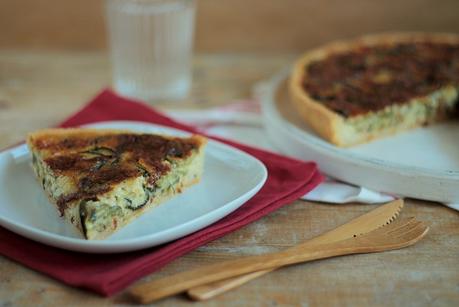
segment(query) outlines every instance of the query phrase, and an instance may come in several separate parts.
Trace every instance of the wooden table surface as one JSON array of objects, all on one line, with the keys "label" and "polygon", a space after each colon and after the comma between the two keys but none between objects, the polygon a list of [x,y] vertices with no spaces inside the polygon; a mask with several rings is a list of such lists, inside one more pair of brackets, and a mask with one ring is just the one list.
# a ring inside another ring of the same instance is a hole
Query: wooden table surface
[{"label": "wooden table surface", "polygon": [[[459,213],[438,204],[415,200],[407,200],[401,216],[415,216],[431,225],[431,231],[423,241],[409,248],[377,254],[350,256],[291,266],[274,272],[208,302],[194,304],[194,306],[293,306],[339,305],[459,306]],[[4,50],[0,52],[0,148],[22,140],[27,132],[56,124],[76,110],[110,82],[109,67],[105,54],[90,52],[32,52]],[[374,206],[358,204],[334,205],[295,201],[258,221],[194,251],[170,264],[158,272],[142,280],[149,280],[177,272],[239,256],[271,252],[292,246],[370,210]],[[180,104],[171,104],[173,108],[205,108],[249,97],[253,83],[267,77],[289,64],[296,55],[223,54],[223,55],[197,55],[194,64],[194,82],[191,98]],[[91,305],[98,306],[132,303],[124,293],[106,299],[86,291],[72,288],[5,258],[0,255],[0,306],[41,305]],[[185,306],[191,304],[183,295],[158,301],[157,306]]]}]

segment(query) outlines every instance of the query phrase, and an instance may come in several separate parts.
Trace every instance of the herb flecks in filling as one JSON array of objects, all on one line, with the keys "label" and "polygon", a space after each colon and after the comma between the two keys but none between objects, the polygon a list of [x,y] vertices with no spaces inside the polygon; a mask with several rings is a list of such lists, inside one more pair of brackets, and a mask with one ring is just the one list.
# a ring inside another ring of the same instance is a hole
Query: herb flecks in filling
[{"label": "herb flecks in filling", "polygon": [[344,117],[349,117],[382,110],[390,105],[405,103],[416,97],[425,96],[443,87],[450,85],[459,87],[459,44],[417,42],[419,43],[401,43],[381,45],[370,47],[360,47],[352,51],[332,54],[321,60],[313,62],[306,67],[306,73],[302,84],[308,95]]},{"label": "herb flecks in filling", "polygon": [[172,139],[150,134],[117,134],[94,139],[75,138],[70,137],[65,139],[39,143],[38,148],[57,152],[61,149],[71,149],[64,155],[53,155],[44,161],[56,175],[68,175],[73,176],[77,188],[76,192],[60,197],[57,202],[62,214],[68,203],[78,199],[84,199],[88,201],[97,200],[98,195],[111,191],[115,185],[131,178],[133,179],[141,176],[145,178],[144,197],[141,202],[135,203],[129,198],[125,199],[126,207],[133,210],[139,209],[147,203],[150,197],[153,197],[157,182],[161,177],[170,171],[171,165],[175,159],[188,157],[200,145],[190,140]]}]

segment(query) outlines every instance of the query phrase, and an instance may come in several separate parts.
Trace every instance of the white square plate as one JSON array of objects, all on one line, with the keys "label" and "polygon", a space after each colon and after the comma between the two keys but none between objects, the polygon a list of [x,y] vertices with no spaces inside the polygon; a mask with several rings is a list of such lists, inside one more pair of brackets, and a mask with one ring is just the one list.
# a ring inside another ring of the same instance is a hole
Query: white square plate
[{"label": "white square plate", "polygon": [[[147,212],[133,222],[105,240],[93,241],[82,239],[75,229],[58,215],[57,210],[48,200],[44,192],[36,180],[30,165],[30,159],[26,144],[19,146],[0,153],[0,225],[25,237],[53,246],[70,250],[92,253],[108,253],[132,251],[157,245],[182,237],[205,227],[224,217],[238,208],[260,190],[267,178],[267,170],[259,160],[237,149],[210,139],[206,149],[206,157],[203,176],[200,183],[187,189],[183,193],[154,209]],[[138,122],[117,121],[92,124],[87,127],[125,129],[138,132],[157,133],[187,137],[189,133],[167,127]]]}]

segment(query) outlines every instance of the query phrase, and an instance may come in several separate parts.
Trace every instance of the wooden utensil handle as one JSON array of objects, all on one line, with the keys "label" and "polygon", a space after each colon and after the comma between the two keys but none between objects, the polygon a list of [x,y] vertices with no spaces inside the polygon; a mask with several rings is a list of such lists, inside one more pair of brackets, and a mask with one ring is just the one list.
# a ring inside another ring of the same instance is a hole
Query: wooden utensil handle
[{"label": "wooden utensil handle", "polygon": [[264,270],[246,274],[207,284],[200,286],[195,287],[187,290],[187,295],[194,300],[206,300],[214,297],[244,284],[263,275],[273,271],[278,268],[273,268],[275,269]]},{"label": "wooden utensil handle", "polygon": [[[257,278],[263,275],[273,271],[277,269],[277,267],[266,270],[263,270],[246,274],[207,284],[191,288],[187,290],[187,295],[194,300],[206,300],[221,294],[232,289],[240,286],[249,281]],[[297,251],[300,252],[304,249],[322,244],[330,243],[327,234],[311,239],[301,244],[288,249],[289,252],[293,252]]]},{"label": "wooden utensil handle", "polygon": [[150,282],[135,286],[131,289],[130,293],[139,303],[148,303],[155,300],[175,294],[183,292],[188,289],[213,282],[248,273],[261,271],[295,263],[326,258],[345,254],[356,253],[355,248],[344,247],[339,245],[329,245],[328,248],[307,250],[299,254],[295,254],[284,252],[270,254],[266,255],[252,256],[211,265],[177,274]]},{"label": "wooden utensil handle", "polygon": [[260,271],[242,275],[218,281],[188,289],[187,293],[189,297],[196,301],[200,301],[207,300],[211,298],[226,292],[230,290],[240,286],[254,279],[273,271],[278,268],[273,269]]}]

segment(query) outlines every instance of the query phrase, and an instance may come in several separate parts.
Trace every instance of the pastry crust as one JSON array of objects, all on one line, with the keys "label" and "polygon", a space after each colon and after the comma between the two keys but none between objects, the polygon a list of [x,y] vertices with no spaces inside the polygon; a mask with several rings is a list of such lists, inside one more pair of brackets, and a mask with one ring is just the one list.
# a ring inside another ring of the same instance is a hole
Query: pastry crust
[{"label": "pastry crust", "polygon": [[185,188],[199,182],[203,170],[204,152],[207,139],[199,135],[194,135],[188,138],[132,132],[126,130],[69,128],[71,129],[46,129],[29,134],[27,142],[32,154],[32,165],[37,177],[51,202],[55,204],[61,216],[78,229],[86,239],[103,239],[132,221],[146,211],[160,204],[181,192]]},{"label": "pastry crust", "polygon": [[[292,102],[302,118],[307,123],[323,138],[336,145],[344,147],[366,142],[376,138],[389,135],[424,124],[419,122],[403,124],[385,129],[382,131],[376,131],[369,133],[356,133],[348,123],[353,117],[345,117],[335,112],[319,101],[316,100],[309,95],[302,85],[303,80],[308,77],[306,67],[314,62],[322,60],[333,54],[348,52],[363,46],[368,47],[397,43],[412,43],[423,42],[459,44],[459,36],[454,34],[408,33],[386,33],[361,37],[353,40],[333,42],[324,46],[310,51],[304,54],[294,65],[289,81],[289,93]],[[426,103],[434,98],[440,101],[447,101],[456,100],[458,96],[458,88],[454,86],[447,86],[425,97],[409,100],[406,104]],[[431,119],[428,123],[444,119],[447,115],[447,111],[441,106],[435,119]],[[376,114],[367,114],[354,116],[354,118],[363,117]]]}]

